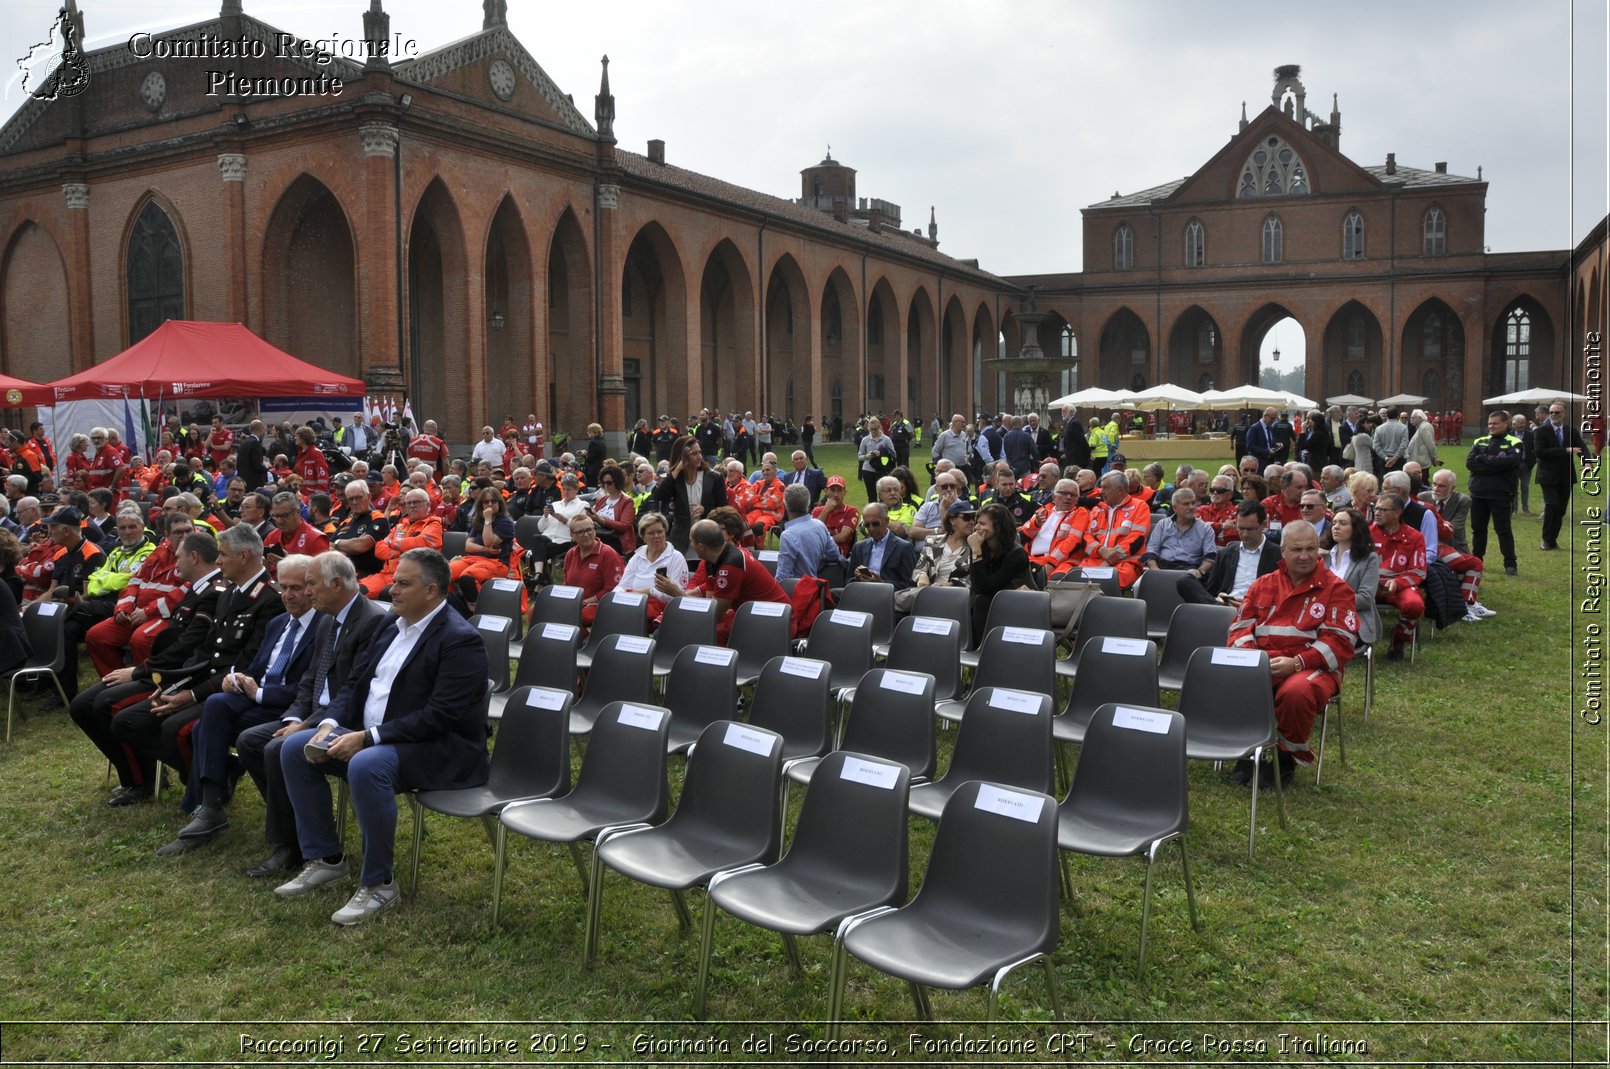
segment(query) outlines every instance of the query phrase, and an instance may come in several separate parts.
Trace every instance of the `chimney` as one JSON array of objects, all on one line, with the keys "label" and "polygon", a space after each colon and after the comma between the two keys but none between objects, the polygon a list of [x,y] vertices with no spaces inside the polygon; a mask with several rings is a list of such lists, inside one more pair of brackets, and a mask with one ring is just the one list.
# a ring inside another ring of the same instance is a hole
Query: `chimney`
[{"label": "chimney", "polygon": [[832,213],[835,220],[844,223],[848,222],[849,214],[849,206],[847,201],[841,197],[834,197],[832,203]]},{"label": "chimney", "polygon": [[1388,153],[1386,157],[1385,173],[1388,175],[1394,175],[1397,173],[1395,153]]},{"label": "chimney", "polygon": [[1435,172],[1439,174],[1447,174],[1447,162],[1445,161],[1435,162],[1434,166]]},{"label": "chimney", "polygon": [[650,139],[647,144],[647,156],[650,162],[661,165],[665,165],[665,142],[661,139]]}]

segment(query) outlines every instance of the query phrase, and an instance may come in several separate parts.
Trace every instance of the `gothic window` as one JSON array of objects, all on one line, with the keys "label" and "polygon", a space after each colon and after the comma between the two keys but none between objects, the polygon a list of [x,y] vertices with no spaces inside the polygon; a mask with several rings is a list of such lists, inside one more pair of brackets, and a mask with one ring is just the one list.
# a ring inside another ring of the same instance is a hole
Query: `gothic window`
[{"label": "gothic window", "polygon": [[1061,343],[1060,354],[1063,359],[1073,359],[1077,357],[1077,339],[1071,326],[1065,326],[1061,333]]},{"label": "gothic window", "polygon": [[1441,208],[1433,206],[1425,215],[1423,233],[1423,255],[1428,256],[1440,256],[1446,253],[1446,220]]},{"label": "gothic window", "polygon": [[1187,226],[1185,232],[1185,255],[1184,262],[1186,267],[1199,267],[1205,264],[1205,233],[1202,224],[1197,220],[1193,219]]},{"label": "gothic window", "polygon": [[1422,381],[1422,391],[1433,404],[1440,403],[1442,394],[1441,375],[1436,368],[1425,370]]},{"label": "gothic window", "polygon": [[1363,373],[1357,370],[1350,372],[1347,378],[1346,392],[1356,395],[1362,395],[1365,388],[1365,381]]},{"label": "gothic window", "polygon": [[1426,317],[1423,324],[1422,347],[1422,358],[1426,360],[1441,360],[1443,355],[1443,324],[1440,314],[1433,312]]},{"label": "gothic window", "polygon": [[1517,308],[1506,318],[1505,331],[1504,392],[1514,392],[1529,389],[1530,340],[1530,316],[1524,309]]},{"label": "gothic window", "polygon": [[1216,342],[1216,332],[1210,322],[1203,320],[1199,327],[1197,334],[1197,358],[1199,364],[1212,364],[1214,360],[1214,353]]},{"label": "gothic window", "polygon": [[1280,196],[1305,195],[1311,192],[1304,165],[1294,149],[1277,136],[1270,135],[1256,147],[1244,164],[1238,184],[1237,197]]},{"label": "gothic window", "polygon": [[1364,258],[1364,221],[1362,216],[1357,210],[1349,212],[1344,220],[1342,230],[1343,260],[1356,260]]},{"label": "gothic window", "polygon": [[155,201],[148,201],[137,219],[128,245],[126,267],[129,340],[132,344],[146,337],[167,319],[184,319],[184,284],[182,255],[176,230],[170,218]]},{"label": "gothic window", "polygon": [[883,401],[884,376],[878,374],[868,374],[867,379],[867,401]]},{"label": "gothic window", "polygon": [[1347,325],[1347,360],[1356,362],[1366,360],[1366,327],[1362,316],[1355,314],[1349,318]]},{"label": "gothic window", "polygon": [[1277,216],[1271,215],[1264,220],[1262,228],[1262,258],[1264,263],[1279,263],[1283,258],[1283,230],[1281,222]]},{"label": "gothic window", "polygon": [[1133,268],[1133,233],[1127,223],[1119,226],[1114,234],[1113,243],[1113,266],[1115,270],[1128,270]]}]

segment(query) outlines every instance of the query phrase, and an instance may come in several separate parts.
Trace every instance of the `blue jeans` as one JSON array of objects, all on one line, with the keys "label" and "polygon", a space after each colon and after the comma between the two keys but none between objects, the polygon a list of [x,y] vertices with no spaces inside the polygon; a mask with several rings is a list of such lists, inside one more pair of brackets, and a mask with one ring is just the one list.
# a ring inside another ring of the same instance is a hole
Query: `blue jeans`
[{"label": "blue jeans", "polygon": [[362,837],[363,861],[359,880],[364,887],[372,887],[391,882],[397,815],[396,794],[399,760],[393,745],[371,745],[359,751],[348,764],[333,760],[315,764],[308,761],[302,751],[317,729],[305,729],[286,737],[279,754],[286,787],[295,813],[298,838],[303,858],[333,857],[341,852],[340,835],[334,820],[328,776],[333,775],[346,779]]}]

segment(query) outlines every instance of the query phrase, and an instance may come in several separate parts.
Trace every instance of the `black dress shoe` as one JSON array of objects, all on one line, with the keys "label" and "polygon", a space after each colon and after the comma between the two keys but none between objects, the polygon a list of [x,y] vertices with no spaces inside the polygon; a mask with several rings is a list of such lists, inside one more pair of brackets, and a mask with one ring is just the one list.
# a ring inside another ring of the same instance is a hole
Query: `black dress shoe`
[{"label": "black dress shoe", "polygon": [[289,846],[282,845],[276,847],[264,860],[246,870],[245,874],[252,878],[264,878],[298,870],[302,867],[302,859],[299,851]]},{"label": "black dress shoe", "polygon": [[199,848],[209,840],[202,838],[189,838],[179,837],[156,850],[156,856],[162,857],[177,856]]},{"label": "black dress shoe", "polygon": [[1553,544],[1546,542],[1541,542],[1539,547],[1541,551],[1555,551],[1559,548],[1557,544]]},{"label": "black dress shoe", "polygon": [[122,807],[132,805],[150,799],[153,793],[149,786],[142,786],[138,787],[121,787],[108,799],[106,805],[114,807]]},{"label": "black dress shoe", "polygon": [[179,838],[187,840],[194,839],[204,842],[210,840],[229,826],[229,818],[223,809],[211,806],[203,805],[196,808],[191,815],[191,819],[178,833]]}]

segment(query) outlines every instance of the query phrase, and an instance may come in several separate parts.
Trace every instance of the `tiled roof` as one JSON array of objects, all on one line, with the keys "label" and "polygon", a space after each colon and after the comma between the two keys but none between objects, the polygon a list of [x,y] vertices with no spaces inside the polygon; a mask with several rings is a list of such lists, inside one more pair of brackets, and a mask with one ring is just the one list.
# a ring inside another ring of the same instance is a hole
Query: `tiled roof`
[{"label": "tiled roof", "polygon": [[1399,165],[1395,169],[1395,174],[1388,174],[1384,165],[1364,167],[1366,171],[1379,180],[1389,185],[1399,185],[1407,188],[1475,184],[1482,181],[1478,179]]},{"label": "tiled roof", "polygon": [[1117,207],[1143,206],[1170,196],[1188,180],[1188,176],[1173,181],[1128,195],[1118,196],[1088,205],[1089,209]]},{"label": "tiled roof", "polygon": [[965,275],[987,286],[1012,288],[1003,278],[954,259],[908,233],[892,229],[876,234],[861,224],[839,222],[832,215],[809,208],[784,198],[772,196],[673,165],[655,163],[638,154],[617,149],[617,158],[623,171],[629,176],[738,207],[768,214],[833,238],[866,243],[895,255],[923,260],[952,274]]}]

